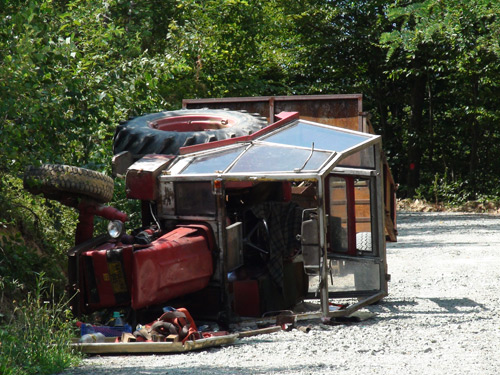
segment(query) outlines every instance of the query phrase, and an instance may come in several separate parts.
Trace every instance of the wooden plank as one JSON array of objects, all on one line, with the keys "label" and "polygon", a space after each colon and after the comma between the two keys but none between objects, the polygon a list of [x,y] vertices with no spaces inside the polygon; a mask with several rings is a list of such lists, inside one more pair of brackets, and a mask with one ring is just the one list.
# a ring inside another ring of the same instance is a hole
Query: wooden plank
[{"label": "wooden plank", "polygon": [[224,345],[233,344],[238,337],[238,334],[230,334],[232,335],[218,336],[192,341],[187,341],[183,344],[180,342],[147,342],[111,343],[107,342],[101,343],[82,343],[72,344],[72,346],[86,354],[125,354],[148,353],[179,353]]},{"label": "wooden plank", "polygon": [[371,232],[371,224],[370,222],[364,223],[357,222],[356,225],[356,233],[363,232]]},{"label": "wooden plank", "polygon": [[370,205],[360,204],[359,205],[355,205],[355,215],[356,219],[361,218],[370,218],[371,216],[371,209]]},{"label": "wooden plank", "polygon": [[393,242],[397,242],[397,233],[395,229],[395,226],[391,219],[390,213],[386,211],[385,220],[385,226],[386,234],[388,238],[389,241]]}]

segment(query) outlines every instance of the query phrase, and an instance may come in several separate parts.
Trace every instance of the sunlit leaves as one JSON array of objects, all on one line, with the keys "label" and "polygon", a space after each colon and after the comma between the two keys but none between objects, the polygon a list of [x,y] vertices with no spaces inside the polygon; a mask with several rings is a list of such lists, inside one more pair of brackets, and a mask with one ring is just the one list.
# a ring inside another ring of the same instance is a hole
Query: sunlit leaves
[{"label": "sunlit leaves", "polygon": [[[396,2],[387,14],[397,28],[382,35],[381,42],[387,49],[387,61],[405,61],[406,65],[399,63],[395,71],[390,72],[390,77],[396,81],[405,76],[414,77],[423,73],[427,81],[427,94],[424,120],[422,125],[425,129],[419,136],[425,147],[423,157],[425,167],[423,184],[430,183],[434,171],[449,170],[448,178],[462,180],[467,178],[470,191],[474,193],[484,192],[489,181],[500,172],[493,160],[499,157],[500,151],[496,140],[500,131],[500,113],[497,99],[500,94],[500,69],[498,43],[499,20],[497,16],[499,8],[498,2],[479,0],[470,1],[458,0],[443,1],[429,0],[403,5]],[[419,64],[412,63],[418,59]]]},{"label": "sunlit leaves", "polygon": [[[496,136],[497,105],[499,74],[500,3],[483,0],[368,1],[282,0],[160,0],[140,1],[118,0],[17,0],[8,2],[0,11],[0,131],[6,145],[0,154],[0,171],[19,174],[25,164],[51,161],[108,169],[114,128],[119,121],[133,115],[181,106],[181,98],[204,97],[303,94],[364,93],[364,109],[372,111],[375,128],[381,133],[398,178],[406,169],[405,155],[413,130],[408,128],[411,115],[411,81],[419,76],[428,81],[422,124],[424,141],[433,150],[423,155],[429,169],[441,168],[471,152],[469,123],[480,129],[480,147],[488,147]],[[456,128],[458,136],[447,144],[446,136]],[[464,162],[456,170],[466,170]]]}]

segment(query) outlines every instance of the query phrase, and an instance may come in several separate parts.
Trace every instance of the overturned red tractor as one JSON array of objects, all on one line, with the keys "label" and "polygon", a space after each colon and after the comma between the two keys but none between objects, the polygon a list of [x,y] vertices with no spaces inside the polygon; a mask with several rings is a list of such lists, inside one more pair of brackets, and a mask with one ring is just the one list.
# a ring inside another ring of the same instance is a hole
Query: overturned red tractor
[{"label": "overturned red tractor", "polygon": [[[127,198],[141,201],[142,226],[126,231],[127,214],[103,205],[112,198],[113,180],[96,172],[76,167],[48,165],[27,169],[24,185],[34,193],[40,193],[79,209],[75,247],[68,252],[70,289],[75,295],[73,306],[78,315],[104,309],[126,309],[140,313],[165,306],[186,307],[196,316],[211,317],[261,316],[267,312],[293,308],[297,303],[310,298],[320,299],[319,311],[323,316],[346,315],[367,304],[375,302],[387,295],[386,237],[395,239],[394,222],[391,218],[391,194],[383,184],[388,175],[383,163],[380,137],[365,131],[366,117],[360,110],[360,96],[327,96],[307,99],[347,111],[350,99],[357,103],[353,115],[326,115],[330,118],[354,119],[360,125],[359,131],[308,120],[295,111],[259,115],[220,109],[187,109],[143,116],[119,125],[115,137],[114,174],[125,177]],[[356,297],[360,301],[341,312],[332,310],[330,300],[337,297]],[[94,219],[96,215],[109,219],[108,233],[93,235]],[[251,101],[234,104],[244,108]],[[273,110],[279,106],[273,97]],[[185,102],[185,106],[197,104]]]}]

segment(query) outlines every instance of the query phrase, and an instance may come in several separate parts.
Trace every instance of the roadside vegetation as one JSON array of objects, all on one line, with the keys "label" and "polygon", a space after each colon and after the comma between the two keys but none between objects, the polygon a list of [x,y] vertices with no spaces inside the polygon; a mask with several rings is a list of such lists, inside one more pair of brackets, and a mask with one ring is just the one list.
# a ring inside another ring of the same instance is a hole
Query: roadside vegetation
[{"label": "roadside vegetation", "polygon": [[[140,1],[118,0],[3,0],[0,11],[0,245],[0,373],[51,373],[72,363],[75,356],[63,344],[74,327],[65,303],[65,252],[72,246],[76,219],[74,210],[23,191],[22,178],[25,166],[52,163],[75,165],[109,174],[114,130],[119,121],[146,113],[180,108],[182,98],[281,95],[363,93],[364,110],[370,112],[376,132],[383,136],[384,147],[401,197],[446,206],[482,205],[495,207],[499,202],[500,148],[500,17],[500,3],[483,0],[370,1],[282,0],[162,0]],[[43,329],[25,337],[28,323],[46,316],[55,317]],[[127,206],[121,187],[117,185],[114,206]]]},{"label": "roadside vegetation", "polygon": [[79,363],[80,356],[72,350],[69,344],[74,336],[74,321],[65,301],[56,297],[54,287],[49,285],[46,276],[42,273],[36,276],[36,286],[20,301],[12,300],[12,314],[0,328],[1,353],[0,358],[0,373],[7,375],[50,374],[59,372],[70,366]]}]

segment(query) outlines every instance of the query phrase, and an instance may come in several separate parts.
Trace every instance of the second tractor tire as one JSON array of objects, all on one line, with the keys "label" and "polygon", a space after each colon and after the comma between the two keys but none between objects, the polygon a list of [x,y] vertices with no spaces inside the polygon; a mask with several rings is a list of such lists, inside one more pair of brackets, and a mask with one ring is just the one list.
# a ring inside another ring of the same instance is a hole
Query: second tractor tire
[{"label": "second tractor tire", "polygon": [[113,147],[115,155],[126,150],[135,155],[154,154],[164,154],[177,155],[181,147],[216,141],[231,138],[249,135],[268,125],[265,117],[259,117],[245,112],[214,109],[195,109],[189,110],[166,111],[142,116],[134,118],[118,126],[115,133]]}]

